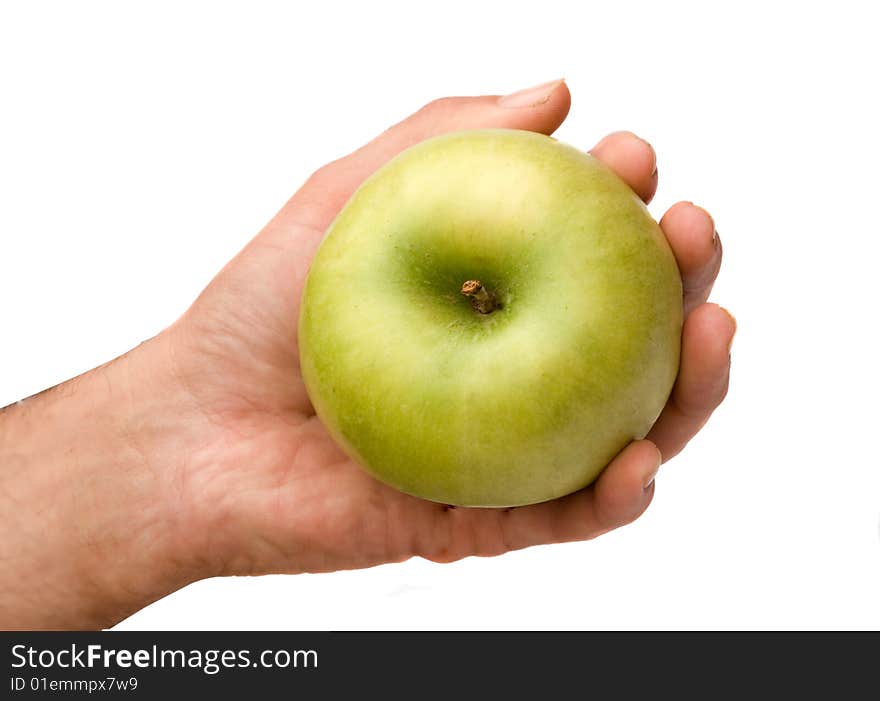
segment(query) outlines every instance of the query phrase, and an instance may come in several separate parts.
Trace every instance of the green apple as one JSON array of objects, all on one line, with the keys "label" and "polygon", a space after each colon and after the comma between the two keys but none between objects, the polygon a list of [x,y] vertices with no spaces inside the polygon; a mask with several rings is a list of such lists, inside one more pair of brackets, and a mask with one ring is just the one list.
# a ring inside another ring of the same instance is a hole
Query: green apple
[{"label": "green apple", "polygon": [[645,436],[665,404],[678,371],[682,317],[682,286],[676,262],[663,233],[642,202],[624,182],[595,158],[549,137],[526,131],[494,129],[458,132],[427,140],[401,153],[362,184],[331,225],[309,270],[302,303],[298,338],[304,382],[318,417],[347,454],[377,478],[404,492],[441,503],[472,506],[514,506],[550,500],[587,486],[628,442]]}]

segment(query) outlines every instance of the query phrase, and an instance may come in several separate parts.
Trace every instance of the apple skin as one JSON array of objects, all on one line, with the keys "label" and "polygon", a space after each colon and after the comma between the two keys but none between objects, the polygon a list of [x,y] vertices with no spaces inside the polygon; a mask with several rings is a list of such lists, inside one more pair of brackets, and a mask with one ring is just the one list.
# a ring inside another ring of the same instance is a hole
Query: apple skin
[{"label": "apple skin", "polygon": [[[304,381],[317,415],[345,452],[378,479],[408,494],[452,505],[505,507],[546,501],[583,488],[631,441],[645,436],[665,405],[678,371],[682,320],[682,287],[676,261],[658,224],[630,188],[597,159],[546,136],[519,130],[492,129],[458,132],[427,140],[401,153],[364,182],[332,223],[308,272],[301,309],[298,340]],[[490,314],[478,313],[461,291],[463,281],[479,279],[501,304]]]}]

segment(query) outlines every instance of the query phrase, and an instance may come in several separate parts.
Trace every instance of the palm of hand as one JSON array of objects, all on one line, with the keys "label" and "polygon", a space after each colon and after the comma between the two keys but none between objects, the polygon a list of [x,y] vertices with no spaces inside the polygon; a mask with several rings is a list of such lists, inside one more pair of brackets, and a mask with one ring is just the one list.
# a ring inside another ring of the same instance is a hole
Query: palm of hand
[{"label": "palm of hand", "polygon": [[[733,333],[732,320],[717,306],[704,304],[721,259],[710,217],[690,204],[675,206],[661,222],[682,269],[688,318],[684,329],[682,370],[669,404],[647,440],[635,442],[622,452],[591,487],[553,502],[514,509],[453,509],[405,495],[373,479],[340,451],[313,411],[300,376],[296,328],[305,273],[325,229],[360,181],[401,149],[434,134],[454,129],[499,126],[551,133],[567,115],[569,95],[559,83],[545,102],[516,110],[500,108],[494,98],[462,98],[434,103],[350,156],[317,172],[258,236],[219,274],[183,318],[167,332],[178,377],[199,409],[206,428],[178,478],[202,539],[202,547],[218,574],[318,571],[365,567],[419,555],[437,560],[451,560],[470,555],[492,555],[537,544],[590,538],[635,519],[650,503],[658,460],[655,443],[667,459],[679,451],[705,421],[726,392],[729,344]],[[653,152],[645,143],[626,133],[606,137],[593,151],[647,200],[657,186]]]}]

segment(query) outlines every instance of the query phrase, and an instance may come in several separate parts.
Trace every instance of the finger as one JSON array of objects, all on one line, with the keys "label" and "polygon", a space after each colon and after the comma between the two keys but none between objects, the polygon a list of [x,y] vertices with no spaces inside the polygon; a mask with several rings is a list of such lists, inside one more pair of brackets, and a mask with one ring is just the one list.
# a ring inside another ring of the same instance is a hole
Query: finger
[{"label": "finger", "polygon": [[607,466],[593,485],[563,498],[538,504],[510,509],[475,509],[433,510],[435,516],[427,522],[428,526],[416,548],[418,554],[430,560],[446,562],[472,555],[489,556],[540,544],[586,540],[635,520],[648,507],[653,495],[653,479],[660,465],[660,453],[651,442],[644,440],[631,443]]},{"label": "finger", "polygon": [[714,220],[707,211],[689,202],[681,202],[672,206],[661,219],[660,224],[675,255],[682,278],[684,301],[684,311],[686,315],[693,309],[707,300],[720,268],[722,257],[721,243],[716,231]]},{"label": "finger", "polygon": [[660,455],[656,447],[648,440],[632,442],[610,463],[591,487],[550,502],[514,509],[503,516],[502,527],[506,530],[505,542],[509,550],[543,543],[577,541],[589,539],[635,520],[648,507],[653,495],[653,480],[660,464]]},{"label": "finger", "polygon": [[659,447],[665,461],[680,452],[691,438],[697,433],[726,395],[729,381],[730,365],[730,350],[736,330],[736,322],[732,315],[720,306],[706,303],[694,309],[686,319],[682,334],[682,348],[679,374],[667,405],[647,437]]},{"label": "finger", "polygon": [[630,132],[623,131],[610,134],[602,139],[590,152],[595,157],[599,159],[617,173],[644,202],[649,203],[656,191],[658,182],[657,157],[653,148],[648,142]]},{"label": "finger", "polygon": [[482,128],[504,128],[528,130],[546,134],[554,132],[564,120],[570,107],[570,94],[564,81],[558,80],[505,96],[453,97],[433,101],[406,119],[389,129],[357,151],[318,170],[287,204],[280,216],[290,216],[297,224],[324,231],[341,207],[365,178],[404,149],[428,138],[453,131]]}]

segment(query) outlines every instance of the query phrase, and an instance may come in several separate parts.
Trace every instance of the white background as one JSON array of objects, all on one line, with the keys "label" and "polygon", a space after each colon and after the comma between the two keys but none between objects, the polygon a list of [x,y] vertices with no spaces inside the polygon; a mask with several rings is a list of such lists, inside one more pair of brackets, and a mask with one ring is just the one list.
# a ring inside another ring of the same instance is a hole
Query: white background
[{"label": "white background", "polygon": [[461,2],[423,3],[204,3],[4,3],[0,21],[0,406],[36,392],[116,356],[161,330],[181,313],[220,267],[254,235],[314,168],[356,147],[432,98],[452,94],[504,93],[564,75],[573,93],[573,110],[557,137],[585,149],[612,129],[632,129],[653,142],[659,154],[661,183],[652,211],[657,215],[678,199],[692,199],[714,213],[725,248],[725,264],[713,298],[733,311],[739,322],[729,399],[684,453],[661,470],[653,506],[639,522],[592,542],[535,548],[498,558],[439,565],[419,560],[357,572],[201,581],[120,623],[119,629],[201,628],[306,629],[878,628],[880,622],[880,477],[876,431],[878,383],[878,167],[877,38],[868,3],[736,3],[721,11],[709,3]]}]

